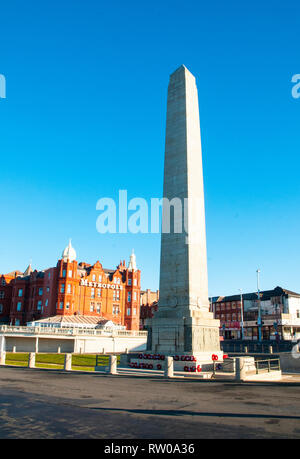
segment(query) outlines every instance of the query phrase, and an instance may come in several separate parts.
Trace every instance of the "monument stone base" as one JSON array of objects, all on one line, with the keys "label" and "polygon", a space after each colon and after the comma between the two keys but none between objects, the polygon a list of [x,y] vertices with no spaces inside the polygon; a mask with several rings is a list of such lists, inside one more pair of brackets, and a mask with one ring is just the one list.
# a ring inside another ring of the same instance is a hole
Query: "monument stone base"
[{"label": "monument stone base", "polygon": [[[130,367],[134,368],[152,370],[164,371],[167,356],[172,356],[174,364],[174,371],[181,372],[194,373],[200,375],[204,372],[212,372],[213,370],[214,360],[217,364],[223,362],[223,352],[221,351],[213,354],[209,353],[201,353],[192,355],[190,354],[174,355],[154,354],[147,351],[146,352],[139,354],[137,358],[130,358]],[[215,360],[211,359],[214,354]]]},{"label": "monument stone base", "polygon": [[157,352],[165,354],[189,353],[194,354],[210,352],[220,352],[220,344],[219,331],[220,321],[213,318],[213,313],[208,311],[188,309],[185,311],[179,310],[175,316],[173,310],[163,309],[157,312],[152,320],[151,328],[152,332],[147,348],[152,350],[152,352]]},{"label": "monument stone base", "polygon": [[214,362],[219,363],[223,362],[223,352],[220,348],[219,328],[220,324],[219,320],[213,319],[213,314],[208,311],[187,309],[184,314],[178,310],[177,317],[174,317],[174,310],[163,309],[157,312],[151,322],[151,327],[148,328],[148,340],[147,347],[148,351],[140,355],[139,359],[135,359],[134,364],[138,364],[138,368],[146,368],[159,370],[163,368],[164,362],[167,356],[172,356],[174,360],[174,371],[186,371],[198,373],[202,371],[212,371]]}]

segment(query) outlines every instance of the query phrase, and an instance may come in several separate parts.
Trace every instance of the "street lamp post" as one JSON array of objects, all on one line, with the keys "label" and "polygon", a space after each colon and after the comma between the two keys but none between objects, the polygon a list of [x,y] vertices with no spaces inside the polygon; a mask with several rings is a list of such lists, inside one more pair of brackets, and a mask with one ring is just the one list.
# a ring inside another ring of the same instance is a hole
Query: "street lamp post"
[{"label": "street lamp post", "polygon": [[244,338],[244,325],[243,308],[243,296],[242,289],[238,289],[240,290],[241,304],[241,337],[243,341]]},{"label": "street lamp post", "polygon": [[262,327],[261,310],[260,291],[259,277],[260,271],[258,268],[256,272],[257,274],[257,287],[258,305],[258,319],[257,324],[258,322],[258,338],[260,342],[262,339]]},{"label": "street lamp post", "polygon": [[215,318],[215,313],[213,301],[212,297],[209,298],[210,306],[210,310],[213,314],[213,318]]}]

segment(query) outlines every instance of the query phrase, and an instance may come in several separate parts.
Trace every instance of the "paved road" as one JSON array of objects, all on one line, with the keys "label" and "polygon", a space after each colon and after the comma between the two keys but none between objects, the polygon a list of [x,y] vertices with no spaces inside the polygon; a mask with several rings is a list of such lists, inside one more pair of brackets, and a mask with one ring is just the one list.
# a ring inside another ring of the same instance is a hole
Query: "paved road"
[{"label": "paved road", "polygon": [[234,383],[184,380],[165,380],[161,378],[102,375],[98,374],[66,373],[62,371],[0,367],[0,438],[93,438],[116,439],[179,439],[222,438],[300,438],[300,384],[291,385],[260,383],[246,383],[238,385]]}]

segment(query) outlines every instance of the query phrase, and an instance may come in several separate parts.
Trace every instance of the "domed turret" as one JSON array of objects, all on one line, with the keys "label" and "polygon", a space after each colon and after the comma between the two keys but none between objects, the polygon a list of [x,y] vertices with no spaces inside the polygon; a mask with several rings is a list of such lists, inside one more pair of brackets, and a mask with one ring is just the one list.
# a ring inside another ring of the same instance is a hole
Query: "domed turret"
[{"label": "domed turret", "polygon": [[74,248],[73,248],[71,244],[71,240],[70,238],[68,246],[65,248],[62,254],[62,258],[64,262],[67,262],[69,260],[70,262],[74,262],[72,261],[76,260],[76,252]]}]

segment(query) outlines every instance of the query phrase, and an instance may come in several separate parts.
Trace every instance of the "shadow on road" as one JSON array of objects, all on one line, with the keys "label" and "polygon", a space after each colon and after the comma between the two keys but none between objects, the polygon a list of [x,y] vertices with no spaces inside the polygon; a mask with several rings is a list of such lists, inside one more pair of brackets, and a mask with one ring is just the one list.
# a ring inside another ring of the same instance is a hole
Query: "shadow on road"
[{"label": "shadow on road", "polygon": [[135,409],[108,408],[94,407],[89,408],[95,410],[117,412],[124,412],[129,413],[150,415],[181,416],[188,416],[211,417],[236,418],[246,418],[269,419],[285,419],[289,420],[292,419],[296,420],[300,420],[300,416],[293,416],[277,415],[269,414],[231,413],[200,412],[180,410],[157,410]]}]

